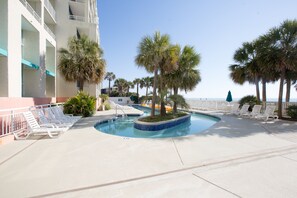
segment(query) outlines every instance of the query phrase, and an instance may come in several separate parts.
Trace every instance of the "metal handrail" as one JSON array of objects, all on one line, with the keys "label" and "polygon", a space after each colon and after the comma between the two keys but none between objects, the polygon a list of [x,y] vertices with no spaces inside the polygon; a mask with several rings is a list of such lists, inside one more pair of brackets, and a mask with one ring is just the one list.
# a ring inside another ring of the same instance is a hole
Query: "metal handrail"
[{"label": "metal handrail", "polygon": [[116,112],[116,116],[118,116],[117,109],[119,108],[123,113],[123,117],[126,117],[127,115],[123,109],[120,105],[116,105],[115,107],[117,108],[115,108]]},{"label": "metal handrail", "polygon": [[41,18],[35,11],[31,6],[26,0],[20,0],[21,2],[26,8],[35,18],[40,24],[41,22]]},{"label": "metal handrail", "polygon": [[44,0],[44,3],[45,7],[53,18],[54,18],[55,21],[56,19],[56,12],[49,0]]},{"label": "metal handrail", "polygon": [[47,32],[55,39],[55,35],[48,26],[44,23],[44,27]]},{"label": "metal handrail", "polygon": [[69,19],[74,20],[85,22],[86,21],[84,16],[73,15],[69,15]]}]

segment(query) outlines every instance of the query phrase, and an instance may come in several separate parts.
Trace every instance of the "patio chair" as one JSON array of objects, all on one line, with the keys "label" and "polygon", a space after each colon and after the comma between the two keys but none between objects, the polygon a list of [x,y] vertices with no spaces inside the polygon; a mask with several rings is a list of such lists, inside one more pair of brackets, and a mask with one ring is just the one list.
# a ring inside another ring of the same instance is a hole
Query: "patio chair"
[{"label": "patio chair", "polygon": [[251,110],[253,111],[247,114],[243,114],[249,116],[251,118],[255,118],[258,114],[259,116],[262,106],[260,105],[254,105],[253,109]]},{"label": "patio chair", "polygon": [[276,108],[276,106],[272,105],[268,105],[270,106],[266,106],[266,108],[264,112],[264,113],[256,115],[255,118],[258,119],[264,119],[266,122],[269,118],[278,119],[278,116],[273,114],[275,113],[274,112]]},{"label": "patio chair", "polygon": [[35,110],[31,110],[31,111],[36,118],[38,118],[39,123],[42,124],[52,124],[57,127],[67,127],[69,128],[74,124],[70,122],[68,123],[64,123],[59,120],[55,119],[52,116],[52,119],[48,118],[44,113],[42,109],[33,109]]},{"label": "patio chair", "polygon": [[239,114],[240,109],[239,108],[240,104],[236,103],[232,105],[231,108],[230,113],[233,114],[237,114],[235,115]]},{"label": "patio chair", "polygon": [[53,114],[54,112],[55,117],[68,119],[69,120],[75,123],[76,122],[83,117],[81,116],[74,116],[71,114],[64,114],[62,108],[61,110],[60,106],[54,106],[56,107],[51,107]]},{"label": "patio chair", "polygon": [[59,117],[59,116],[54,114],[52,110],[52,108],[44,108],[44,110],[46,117],[50,119],[51,120],[59,120],[59,122],[64,123],[68,123],[73,124],[76,123],[72,120],[66,117]]},{"label": "patio chair", "polygon": [[237,114],[237,115],[241,116],[249,114],[249,110],[248,110],[250,106],[249,104],[246,104],[242,106],[240,110]]},{"label": "patio chair", "polygon": [[[24,138],[19,137],[17,133],[14,133],[15,138],[18,139],[26,139],[32,134],[46,134],[51,138],[57,137],[60,133],[65,131],[69,129],[67,128],[61,127],[57,127],[51,124],[45,124],[39,125],[37,121],[31,111],[26,111],[28,112],[23,112],[23,115],[25,119],[28,124],[28,132],[25,136]],[[58,135],[53,135],[53,134],[57,134]]]}]

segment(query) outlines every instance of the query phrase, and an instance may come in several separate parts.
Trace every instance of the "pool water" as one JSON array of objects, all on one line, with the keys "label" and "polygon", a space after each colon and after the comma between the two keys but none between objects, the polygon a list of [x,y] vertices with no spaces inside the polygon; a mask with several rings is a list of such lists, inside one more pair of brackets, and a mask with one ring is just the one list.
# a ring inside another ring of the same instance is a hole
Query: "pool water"
[{"label": "pool water", "polygon": [[[191,120],[187,122],[181,124],[170,128],[157,131],[147,131],[139,130],[134,128],[134,120],[140,117],[138,116],[130,116],[117,118],[101,123],[96,124],[95,127],[98,131],[113,135],[128,137],[139,138],[161,138],[176,137],[183,136],[200,133],[204,131],[219,121],[219,118],[202,114],[192,113],[191,116]],[[150,109],[139,106],[133,106],[145,112],[143,116],[149,115]]]}]

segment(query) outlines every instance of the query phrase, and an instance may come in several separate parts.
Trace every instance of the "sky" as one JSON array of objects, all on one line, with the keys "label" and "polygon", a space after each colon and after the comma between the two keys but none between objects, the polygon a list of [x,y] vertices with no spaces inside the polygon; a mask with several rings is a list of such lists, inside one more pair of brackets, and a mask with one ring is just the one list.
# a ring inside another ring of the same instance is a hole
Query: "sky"
[{"label": "sky", "polygon": [[[145,69],[137,66],[134,61],[137,54],[137,48],[142,38],[146,36],[152,36],[157,30],[162,34],[170,34],[170,39],[172,44],[189,45],[194,47],[196,51],[201,57],[201,61],[198,66],[202,80],[193,91],[182,94],[187,98],[226,98],[228,90],[231,90],[233,98],[240,98],[246,95],[255,95],[255,86],[247,83],[243,85],[236,85],[229,77],[230,73],[228,69],[229,65],[234,64],[233,57],[235,51],[241,46],[243,42],[250,42],[266,32],[271,28],[278,26],[286,19],[297,19],[297,0],[226,0],[222,1],[216,0],[130,0],[126,1],[120,0],[98,0],[100,43],[101,47],[104,51],[104,57],[107,62],[107,71],[115,74],[117,78],[123,78],[132,82],[135,78],[140,78],[153,75],[146,72]],[[267,98],[277,98],[279,83],[267,85]],[[297,98],[297,94],[296,90],[292,88],[291,93],[291,98]],[[108,81],[104,80],[103,86],[108,88]],[[139,94],[145,94],[145,89],[142,89]]]}]

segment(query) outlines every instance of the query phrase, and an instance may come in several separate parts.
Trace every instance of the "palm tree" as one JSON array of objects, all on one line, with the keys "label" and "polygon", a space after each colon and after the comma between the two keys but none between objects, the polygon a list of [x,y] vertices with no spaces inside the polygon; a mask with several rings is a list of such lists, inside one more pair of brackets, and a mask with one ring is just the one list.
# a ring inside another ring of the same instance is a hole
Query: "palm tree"
[{"label": "palm tree", "polygon": [[176,100],[173,100],[174,104],[173,110],[175,114],[177,111],[177,104],[180,98],[178,95],[178,90],[190,91],[194,89],[196,86],[201,80],[200,73],[197,67],[199,65],[200,61],[200,56],[197,52],[196,54],[194,47],[189,46],[185,46],[182,51],[179,55],[178,65],[178,69],[174,72],[171,74],[166,75],[166,82],[168,86],[168,87],[173,89],[174,95]]},{"label": "palm tree", "polygon": [[163,61],[161,61],[160,68],[160,72],[158,88],[159,95],[161,104],[160,111],[161,116],[164,116],[166,113],[165,102],[166,104],[165,98],[167,94],[168,90],[168,88],[166,84],[166,75],[170,75],[170,74],[175,72],[178,68],[178,62],[180,51],[180,47],[177,45],[170,45],[166,51],[165,52],[163,59]]},{"label": "palm tree", "polygon": [[140,78],[136,78],[133,82],[134,85],[136,85],[137,91],[137,101],[138,103],[139,95],[139,86],[141,82],[141,79]]},{"label": "palm tree", "polygon": [[272,28],[267,35],[271,40],[271,44],[269,47],[269,53],[267,53],[266,60],[269,64],[274,66],[275,70],[280,73],[279,97],[278,98],[278,115],[281,119],[282,115],[282,102],[283,88],[286,77],[289,72],[293,72],[297,70],[297,20],[286,20],[277,28]]},{"label": "palm tree", "polygon": [[59,50],[60,55],[59,58],[59,63],[58,68],[61,73],[65,78],[66,81],[74,82],[77,81],[79,85],[79,91],[83,91],[84,83],[85,82],[97,84],[102,81],[104,76],[105,70],[105,65],[106,65],[105,61],[102,57],[103,51],[96,42],[90,40],[87,36],[83,35],[79,39],[75,37],[70,38],[68,42],[68,50],[63,48]]},{"label": "palm tree", "polygon": [[119,78],[115,80],[114,85],[115,86],[118,88],[119,96],[124,96],[126,91],[128,87],[128,83],[125,79],[121,78]]},{"label": "palm tree", "polygon": [[[237,50],[236,51],[233,58],[234,60],[237,64],[231,65],[229,68],[231,72],[231,78],[235,80],[234,82],[237,83],[242,84],[247,81],[256,85],[256,96],[258,101],[260,101],[260,91],[259,84],[261,77],[261,68],[258,63],[257,54],[256,42],[255,41],[253,42],[246,42],[242,44],[242,47]],[[233,78],[235,77],[240,77],[238,78]]]},{"label": "palm tree", "polygon": [[111,88],[110,83],[111,81],[115,80],[116,77],[114,73],[112,72],[107,72],[104,79],[109,81],[109,92],[108,93],[110,97],[110,94]]},{"label": "palm tree", "polygon": [[134,82],[129,81],[127,82],[128,88],[127,93],[129,94],[130,93],[130,89],[133,89],[134,87]]},{"label": "palm tree", "polygon": [[146,89],[146,98],[148,95],[148,89],[152,86],[153,82],[152,84],[153,80],[153,78],[149,77],[145,77],[144,79],[143,77],[140,83],[140,87],[141,89],[145,87]]},{"label": "palm tree", "polygon": [[135,61],[137,65],[145,68],[148,72],[153,73],[154,73],[153,93],[152,102],[152,107],[151,116],[154,116],[155,114],[156,92],[157,86],[158,73],[160,66],[161,62],[163,59],[165,52],[169,46],[170,42],[169,41],[169,35],[165,34],[166,35],[161,35],[160,32],[156,32],[153,37],[147,36],[142,39],[138,47],[138,54],[135,59]]}]

